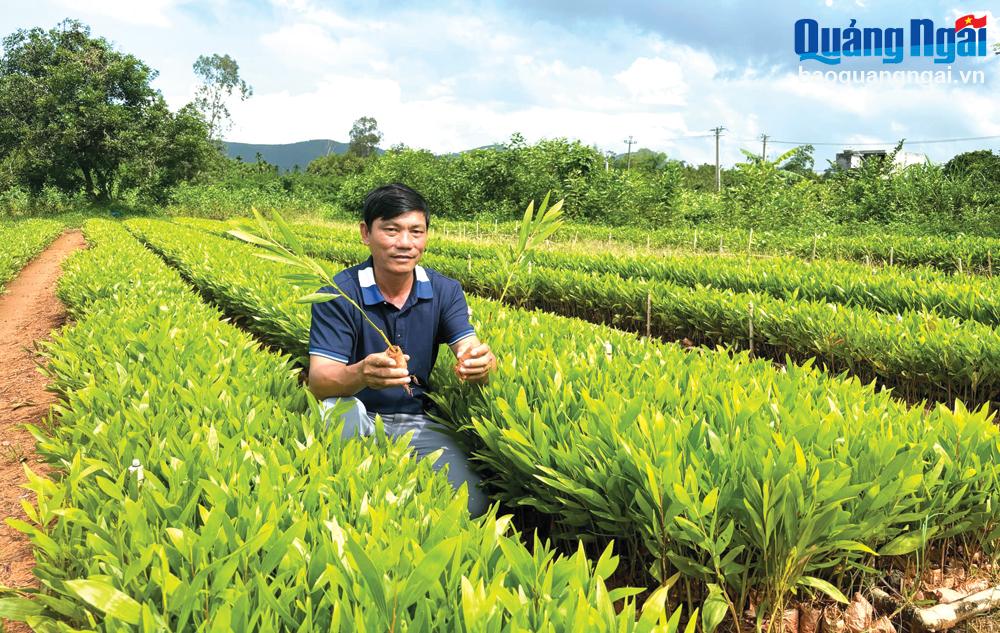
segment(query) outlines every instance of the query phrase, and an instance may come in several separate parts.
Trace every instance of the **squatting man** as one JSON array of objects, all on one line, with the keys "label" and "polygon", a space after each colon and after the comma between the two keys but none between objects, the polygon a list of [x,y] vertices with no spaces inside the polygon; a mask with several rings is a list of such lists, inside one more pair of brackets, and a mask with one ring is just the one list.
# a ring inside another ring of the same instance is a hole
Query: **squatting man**
[{"label": "squatting man", "polygon": [[328,411],[346,398],[351,408],[342,415],[342,437],[375,433],[375,414],[381,415],[386,433],[394,438],[413,431],[410,443],[418,458],[443,448],[434,469],[448,465],[448,479],[455,489],[467,483],[469,509],[474,517],[483,514],[489,505],[466,455],[447,430],[427,416],[432,404],[428,397],[429,379],[441,343],[447,344],[456,357],[465,357],[458,370],[466,382],[485,384],[497,360],[487,344],[480,342],[470,322],[466,298],[459,282],[418,264],[426,247],[430,216],[424,198],[412,188],[396,183],[374,189],[365,196],[360,233],[371,254],[367,261],[339,272],[333,280],[406,355],[408,368],[399,367],[386,352],[385,340],[349,302],[339,299],[313,304],[310,334],[308,387]]}]

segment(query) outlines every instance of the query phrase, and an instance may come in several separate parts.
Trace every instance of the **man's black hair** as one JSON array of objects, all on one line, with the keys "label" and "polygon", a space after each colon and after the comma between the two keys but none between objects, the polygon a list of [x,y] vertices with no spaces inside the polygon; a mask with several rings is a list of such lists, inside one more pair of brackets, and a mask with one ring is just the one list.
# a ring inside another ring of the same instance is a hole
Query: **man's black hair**
[{"label": "man's black hair", "polygon": [[411,188],[401,183],[393,183],[371,190],[365,197],[363,208],[363,220],[370,230],[375,220],[381,217],[384,222],[411,211],[422,211],[424,215],[426,224],[429,228],[430,216],[425,199],[417,192]]}]

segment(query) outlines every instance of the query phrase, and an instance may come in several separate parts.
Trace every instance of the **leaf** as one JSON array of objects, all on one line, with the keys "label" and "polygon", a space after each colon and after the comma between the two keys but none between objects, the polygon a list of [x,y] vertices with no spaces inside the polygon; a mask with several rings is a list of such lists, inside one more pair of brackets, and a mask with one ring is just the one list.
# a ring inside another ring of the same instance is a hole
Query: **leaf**
[{"label": "leaf", "polygon": [[44,612],[44,605],[38,602],[25,598],[2,598],[0,601],[0,619],[4,619],[20,621],[24,621],[28,616],[39,615]]},{"label": "leaf", "polygon": [[271,213],[272,219],[277,227],[287,245],[295,254],[301,255],[305,252],[302,243],[294,233],[280,214],[276,210]]},{"label": "leaf", "polygon": [[663,585],[658,588],[648,597],[643,605],[638,623],[638,630],[651,630],[654,624],[665,616],[665,607],[667,595],[669,591],[669,586]]},{"label": "leaf", "polygon": [[517,251],[522,251],[526,247],[534,208],[534,201],[532,200],[527,207],[523,216],[520,228]]},{"label": "leaf", "polygon": [[701,618],[702,630],[708,633],[713,633],[725,617],[728,607],[728,602],[722,589],[715,583],[708,584],[709,594],[702,606],[701,611]]},{"label": "leaf", "polygon": [[328,301],[338,298],[339,295],[325,292],[320,292],[316,293],[312,293],[296,299],[296,303],[304,304],[306,303],[310,304],[327,302]]},{"label": "leaf", "polygon": [[901,535],[897,537],[882,547],[877,553],[881,556],[897,556],[911,553],[925,546],[927,541],[932,534],[937,531],[935,527],[925,531],[916,531]]},{"label": "leaf", "polygon": [[799,579],[798,584],[810,587],[820,591],[829,597],[843,604],[847,604],[850,602],[843,593],[832,584],[822,579],[810,576],[803,576]]},{"label": "leaf", "polygon": [[274,243],[252,234],[239,230],[234,229],[226,232],[228,234],[241,240],[247,242],[260,246],[268,247],[273,246]]},{"label": "leaf", "polygon": [[348,538],[347,545],[358,569],[364,579],[366,584],[382,614],[386,617],[389,617],[382,576],[376,569],[374,564],[360,545],[352,538]]},{"label": "leaf", "polygon": [[404,587],[399,595],[399,609],[406,609],[429,591],[432,585],[437,583],[440,576],[453,556],[460,536],[454,536],[439,543],[426,553],[424,557],[409,576]]},{"label": "leaf", "polygon": [[140,618],[141,604],[116,588],[102,581],[86,579],[66,581],[66,585],[80,598],[92,606],[100,610],[110,617],[132,624],[138,624]]},{"label": "leaf", "polygon": [[301,263],[288,257],[271,253],[254,253],[258,258],[271,261],[285,265],[296,267],[302,267]]}]

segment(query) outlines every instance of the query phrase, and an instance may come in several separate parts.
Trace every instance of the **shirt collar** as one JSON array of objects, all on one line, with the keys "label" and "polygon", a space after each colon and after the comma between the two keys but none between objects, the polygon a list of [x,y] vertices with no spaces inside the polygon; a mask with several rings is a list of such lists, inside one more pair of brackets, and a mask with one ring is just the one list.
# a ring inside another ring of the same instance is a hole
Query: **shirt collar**
[{"label": "shirt collar", "polygon": [[[358,280],[361,291],[363,302],[366,306],[378,305],[386,301],[375,281],[373,265],[373,261],[370,256],[358,271]],[[433,287],[425,269],[417,264],[415,268],[415,299],[433,299]]]}]

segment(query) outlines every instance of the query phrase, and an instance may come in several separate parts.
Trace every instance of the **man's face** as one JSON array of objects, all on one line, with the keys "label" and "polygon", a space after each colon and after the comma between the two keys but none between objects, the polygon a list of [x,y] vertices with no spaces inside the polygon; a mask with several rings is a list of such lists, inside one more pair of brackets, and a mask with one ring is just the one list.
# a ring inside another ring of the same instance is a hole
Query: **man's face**
[{"label": "man's face", "polygon": [[427,230],[425,216],[422,211],[414,210],[400,215],[390,220],[378,218],[374,221],[370,231],[363,221],[360,226],[363,241],[369,246],[376,269],[393,274],[407,274],[412,272],[419,261],[426,246]]}]

